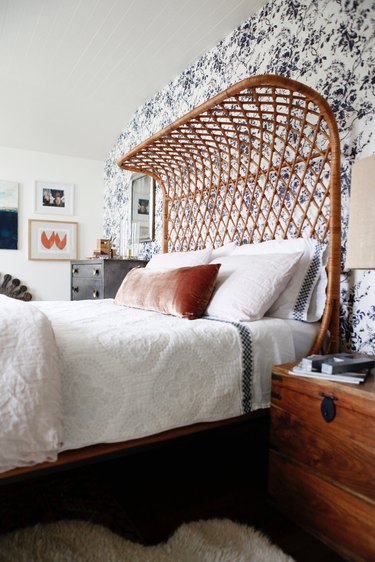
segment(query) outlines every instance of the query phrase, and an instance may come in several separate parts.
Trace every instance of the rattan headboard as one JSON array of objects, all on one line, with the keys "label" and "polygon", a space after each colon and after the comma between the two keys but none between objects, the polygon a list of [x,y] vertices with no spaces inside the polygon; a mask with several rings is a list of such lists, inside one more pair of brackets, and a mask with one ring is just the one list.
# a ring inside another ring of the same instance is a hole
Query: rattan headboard
[{"label": "rattan headboard", "polygon": [[235,240],[239,243],[250,243],[279,238],[293,238],[303,235],[329,242],[329,251],[327,304],[322,323],[323,327],[315,345],[316,350],[321,348],[325,332],[330,324],[331,336],[331,349],[337,349],[338,339],[339,276],[340,266],[340,198],[339,139],[336,123],[330,107],[321,95],[299,82],[275,75],[262,75],[243,80],[203,104],[136,147],[118,161],[120,167],[127,170],[146,173],[154,177],[164,192],[163,251],[177,251],[218,246],[227,241]]}]

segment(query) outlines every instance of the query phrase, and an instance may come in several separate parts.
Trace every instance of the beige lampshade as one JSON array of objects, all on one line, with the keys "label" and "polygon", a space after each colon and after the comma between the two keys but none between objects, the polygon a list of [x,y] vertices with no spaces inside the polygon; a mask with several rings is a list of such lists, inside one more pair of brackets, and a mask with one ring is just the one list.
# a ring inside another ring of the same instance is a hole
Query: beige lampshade
[{"label": "beige lampshade", "polygon": [[346,269],[375,269],[375,154],[357,162],[353,165],[351,187],[349,217],[348,237],[347,246]]}]

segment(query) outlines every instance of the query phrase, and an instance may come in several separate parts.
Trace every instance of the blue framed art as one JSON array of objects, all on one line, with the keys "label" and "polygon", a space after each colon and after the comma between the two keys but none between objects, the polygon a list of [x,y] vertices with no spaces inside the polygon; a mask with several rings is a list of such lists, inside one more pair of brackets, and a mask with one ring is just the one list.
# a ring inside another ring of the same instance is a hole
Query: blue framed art
[{"label": "blue framed art", "polygon": [[18,182],[0,180],[0,249],[18,250]]}]

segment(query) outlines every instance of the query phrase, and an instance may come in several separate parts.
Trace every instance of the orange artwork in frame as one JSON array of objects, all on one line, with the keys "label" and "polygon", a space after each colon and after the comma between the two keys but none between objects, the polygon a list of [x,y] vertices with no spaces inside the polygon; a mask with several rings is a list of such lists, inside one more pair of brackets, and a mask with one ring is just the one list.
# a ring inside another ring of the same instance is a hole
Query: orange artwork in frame
[{"label": "orange artwork in frame", "polygon": [[29,219],[29,260],[54,260],[69,261],[78,257],[78,222],[53,221],[35,220]]}]

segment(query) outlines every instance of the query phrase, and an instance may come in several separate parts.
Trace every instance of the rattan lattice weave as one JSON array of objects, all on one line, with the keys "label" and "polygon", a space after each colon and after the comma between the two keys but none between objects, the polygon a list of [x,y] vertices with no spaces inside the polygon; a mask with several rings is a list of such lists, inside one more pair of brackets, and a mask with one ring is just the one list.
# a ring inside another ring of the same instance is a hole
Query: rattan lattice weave
[{"label": "rattan lattice weave", "polygon": [[[330,319],[333,347],[337,347],[339,269],[340,265],[340,215],[339,140],[335,119],[327,103],[317,92],[298,82],[274,75],[264,75],[246,79],[224,91],[144,142],[119,160],[118,165],[127,170],[147,173],[154,177],[164,191],[164,251],[180,251],[220,245],[233,239],[239,243],[251,243],[278,238],[309,236],[330,244],[328,300],[323,324],[327,327]],[[318,346],[322,344],[322,334],[318,339]]]}]

